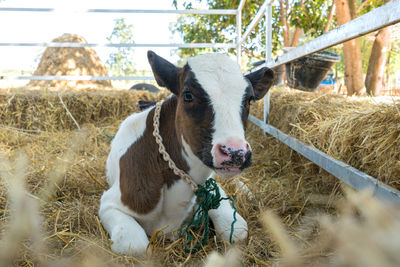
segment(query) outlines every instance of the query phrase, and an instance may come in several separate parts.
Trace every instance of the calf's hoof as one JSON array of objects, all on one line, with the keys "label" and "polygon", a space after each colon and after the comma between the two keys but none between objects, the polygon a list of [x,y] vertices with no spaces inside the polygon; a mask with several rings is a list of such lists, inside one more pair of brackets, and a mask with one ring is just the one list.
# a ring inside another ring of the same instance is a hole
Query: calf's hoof
[{"label": "calf's hoof", "polygon": [[111,250],[117,254],[121,254],[133,256],[144,256],[146,252],[147,247],[149,243],[147,236],[138,235],[132,232],[126,231],[124,228],[120,228],[112,232],[111,239],[113,243],[111,246]]}]

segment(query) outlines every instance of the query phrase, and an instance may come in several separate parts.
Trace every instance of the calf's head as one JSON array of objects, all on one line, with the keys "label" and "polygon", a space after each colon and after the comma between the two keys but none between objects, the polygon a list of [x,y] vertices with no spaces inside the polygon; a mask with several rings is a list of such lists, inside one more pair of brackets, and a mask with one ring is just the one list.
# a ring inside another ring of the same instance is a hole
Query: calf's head
[{"label": "calf's head", "polygon": [[202,163],[215,171],[223,177],[229,177],[238,174],[245,168],[251,166],[251,149],[245,138],[245,130],[251,102],[261,99],[272,85],[273,79],[273,71],[267,68],[262,69],[244,76],[241,72],[239,65],[224,54],[204,54],[189,59],[186,65],[182,68],[177,67],[149,50],[148,58],[158,85],[165,87],[178,97],[175,124],[176,129],[185,152],[196,156]]}]

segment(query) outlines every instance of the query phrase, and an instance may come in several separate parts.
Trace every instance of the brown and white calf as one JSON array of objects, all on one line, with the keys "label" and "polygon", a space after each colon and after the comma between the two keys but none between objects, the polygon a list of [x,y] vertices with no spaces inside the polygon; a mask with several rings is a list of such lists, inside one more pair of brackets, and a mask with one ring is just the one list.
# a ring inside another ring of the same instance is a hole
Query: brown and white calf
[{"label": "brown and white calf", "polygon": [[[190,58],[184,68],[179,68],[149,50],[148,59],[158,84],[167,88],[173,94],[162,103],[159,129],[165,148],[178,168],[185,171],[198,184],[203,184],[214,172],[223,177],[230,177],[239,173],[245,168],[251,166],[251,150],[244,133],[249,112],[250,103],[263,97],[273,82],[273,71],[265,68],[245,76],[241,72],[239,66],[226,55],[220,54],[205,54]],[[157,229],[168,226],[163,232],[168,233],[179,228],[191,212],[196,200],[191,187],[171,170],[158,152],[158,146],[153,136],[153,123],[154,107],[150,107],[141,112],[133,114],[123,121],[111,145],[111,150],[106,163],[107,178],[110,188],[102,195],[99,212],[101,221],[113,241],[111,248],[114,252],[133,255],[139,255],[144,253],[149,242],[148,237]],[[209,215],[214,224],[218,236],[225,240],[229,240],[233,215],[233,210],[228,201],[223,201],[218,209],[209,211]],[[233,241],[245,240],[247,236],[247,222],[238,214],[238,220],[234,226]],[[221,195],[226,196],[224,191],[219,187]],[[170,238],[176,238],[175,234],[170,234]]]}]

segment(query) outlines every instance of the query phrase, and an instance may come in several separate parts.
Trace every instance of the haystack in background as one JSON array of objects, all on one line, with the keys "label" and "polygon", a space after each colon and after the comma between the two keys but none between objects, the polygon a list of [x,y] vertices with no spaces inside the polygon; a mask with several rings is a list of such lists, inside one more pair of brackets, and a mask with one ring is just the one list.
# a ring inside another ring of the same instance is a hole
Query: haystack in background
[{"label": "haystack in background", "polygon": [[[182,239],[171,243],[161,236],[151,238],[148,257],[142,258],[127,257],[114,254],[110,249],[109,237],[100,224],[97,214],[101,194],[107,187],[105,175],[105,163],[111,140],[106,134],[114,136],[120,122],[132,112],[137,111],[136,100],[157,100],[165,98],[166,94],[139,93],[131,91],[119,92],[99,90],[76,92],[72,91],[56,92],[11,92],[0,94],[0,149],[4,155],[0,160],[0,217],[1,247],[12,241],[21,245],[12,247],[15,251],[0,252],[0,263],[9,262],[19,266],[116,266],[137,264],[159,266],[198,266],[207,263],[215,265],[215,261],[232,264],[231,244],[216,239],[212,234],[203,250],[191,255],[185,252]],[[398,266],[398,242],[391,245],[393,233],[399,226],[400,216],[384,217],[385,206],[369,200],[357,202],[357,197],[343,200],[342,190],[337,180],[268,135],[264,136],[259,128],[249,123],[247,135],[253,150],[253,166],[232,180],[219,180],[227,193],[232,195],[239,212],[247,220],[249,227],[248,243],[235,245],[239,261],[245,266],[272,266],[277,264],[291,266],[318,266],[339,263],[335,266],[366,266],[364,259],[370,257],[385,257],[380,266]],[[343,154],[344,161],[352,161],[356,165],[362,165],[360,160],[373,146],[381,152],[374,154],[374,164],[395,164],[398,156],[397,136],[391,138],[380,129],[385,128],[391,133],[398,127],[396,105],[387,104],[382,107],[367,100],[359,101],[327,95],[277,91],[273,90],[271,95],[272,109],[272,123],[286,132],[291,133],[304,142],[334,153],[334,149],[326,149],[333,140],[335,147],[348,147],[355,150]],[[277,234],[265,228],[261,216],[265,210],[272,210],[283,227]],[[10,177],[21,177],[26,179],[26,194],[7,193]],[[40,214],[41,219],[17,210],[32,206],[24,205],[26,201],[37,202],[37,210],[31,214]],[[377,253],[363,253],[364,249],[359,243],[377,245]],[[258,103],[252,107],[253,114],[262,115],[262,103]],[[18,230],[21,224],[15,224],[17,220],[29,222],[30,228]],[[397,179],[387,171],[377,178],[391,177],[392,185]],[[351,131],[364,128],[353,135],[344,130],[356,123],[357,127],[350,127]],[[223,255],[229,253],[225,260],[212,254],[213,250]],[[363,166],[370,174],[377,166],[372,164],[369,169]],[[364,206],[376,212],[367,215]],[[37,223],[41,226],[42,232],[37,234]],[[388,214],[397,214],[398,210],[389,210]],[[349,257],[352,252],[361,257]],[[21,153],[28,156],[21,160]]]},{"label": "haystack in background", "polygon": [[[70,48],[48,47],[44,52],[38,66],[33,75],[62,75],[79,76],[83,75],[88,76],[107,76],[107,70],[93,48],[89,47]],[[33,80],[29,82],[28,86],[51,87],[63,88],[68,87],[72,88],[105,87],[111,87],[111,83],[109,80],[89,81],[61,81],[53,80],[49,81],[41,80]],[[52,42],[59,43],[87,43],[83,37],[75,34],[63,34],[62,36],[52,40]]]}]

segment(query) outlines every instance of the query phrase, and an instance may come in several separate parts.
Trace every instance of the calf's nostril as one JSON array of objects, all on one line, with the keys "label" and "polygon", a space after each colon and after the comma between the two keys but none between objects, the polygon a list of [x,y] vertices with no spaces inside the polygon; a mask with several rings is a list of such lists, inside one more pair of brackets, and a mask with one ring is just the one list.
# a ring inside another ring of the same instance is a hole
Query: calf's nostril
[{"label": "calf's nostril", "polygon": [[232,165],[237,165],[237,166],[241,165],[244,161],[244,151],[242,149],[238,149],[240,150],[233,151],[230,153],[231,161],[234,164]]},{"label": "calf's nostril", "polygon": [[231,148],[228,148],[224,145],[223,145],[219,147],[220,152],[225,155],[229,156],[230,154]]},{"label": "calf's nostril", "polygon": [[237,167],[242,166],[245,162],[249,152],[251,151],[250,145],[246,142],[237,141],[233,142],[232,140],[227,142],[218,144],[216,147],[215,155],[216,159],[216,163],[218,166]]}]

